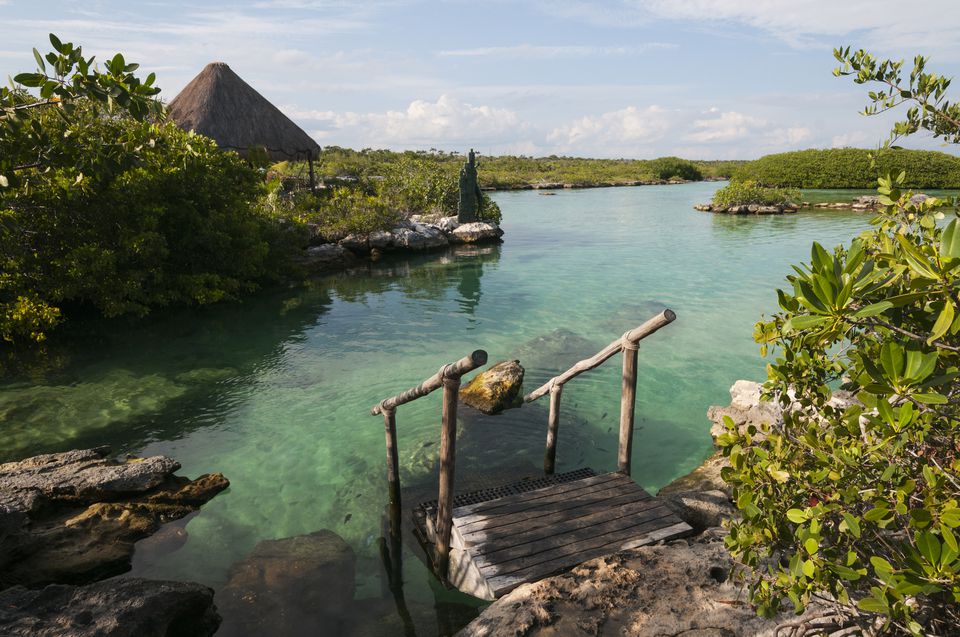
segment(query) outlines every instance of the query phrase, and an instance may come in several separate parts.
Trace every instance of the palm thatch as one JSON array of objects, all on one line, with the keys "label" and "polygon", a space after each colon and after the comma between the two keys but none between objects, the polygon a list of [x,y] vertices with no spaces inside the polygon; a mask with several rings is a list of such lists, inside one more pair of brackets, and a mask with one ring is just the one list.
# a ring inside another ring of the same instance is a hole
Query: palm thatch
[{"label": "palm thatch", "polygon": [[288,159],[317,157],[320,147],[311,137],[222,62],[214,62],[207,65],[169,104],[169,116],[182,128],[213,138],[221,148],[235,150],[245,157],[250,149],[264,148],[270,159],[278,161]]}]

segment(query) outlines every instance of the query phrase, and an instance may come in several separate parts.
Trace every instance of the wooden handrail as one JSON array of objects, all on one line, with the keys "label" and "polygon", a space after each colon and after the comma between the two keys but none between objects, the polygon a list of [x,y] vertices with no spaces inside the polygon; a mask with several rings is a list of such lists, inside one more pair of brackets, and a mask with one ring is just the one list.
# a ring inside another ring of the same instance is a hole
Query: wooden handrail
[{"label": "wooden handrail", "polygon": [[624,341],[636,343],[677,319],[675,314],[672,310],[666,309],[636,328],[625,333],[622,337],[618,338],[592,357],[580,361],[561,374],[552,378],[541,386],[524,397],[524,402],[532,402],[547,394],[554,385],[562,385],[584,372],[595,368],[622,350]]},{"label": "wooden handrail", "polygon": [[418,385],[392,397],[383,400],[371,409],[371,415],[376,415],[393,410],[400,405],[407,403],[424,396],[441,387],[444,378],[459,378],[463,375],[485,364],[488,357],[484,350],[477,350],[453,363],[444,366],[435,374],[422,382]]},{"label": "wooden handrail", "polygon": [[637,354],[639,341],[674,321],[677,315],[668,308],[657,315],[636,328],[625,333],[592,357],[580,361],[561,374],[552,378],[535,390],[525,396],[524,401],[531,402],[549,393],[550,397],[547,438],[544,460],[544,469],[547,474],[554,473],[561,396],[563,385],[582,373],[595,368],[619,352],[623,352],[622,390],[618,458],[619,470],[630,476],[637,378]]},{"label": "wooden handrail", "polygon": [[435,549],[434,565],[438,575],[446,581],[448,571],[454,492],[455,454],[458,398],[461,376],[487,363],[488,356],[484,350],[477,350],[457,361],[444,366],[435,374],[414,387],[380,402],[371,409],[371,415],[383,414],[385,426],[391,534],[396,540],[400,536],[400,490],[396,425],[396,407],[427,395],[442,386],[443,394],[441,421],[440,463],[439,487],[436,527],[437,538]]}]

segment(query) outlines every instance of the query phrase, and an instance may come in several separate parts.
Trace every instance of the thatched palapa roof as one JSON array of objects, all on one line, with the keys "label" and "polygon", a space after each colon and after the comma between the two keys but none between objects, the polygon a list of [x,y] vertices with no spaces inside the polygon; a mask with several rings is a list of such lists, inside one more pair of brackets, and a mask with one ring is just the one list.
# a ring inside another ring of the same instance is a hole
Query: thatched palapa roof
[{"label": "thatched palapa roof", "polygon": [[264,147],[271,160],[278,160],[311,157],[316,158],[320,149],[318,144],[305,132],[222,62],[214,62],[207,65],[169,104],[169,116],[182,128],[213,138],[221,148],[236,150],[244,156],[250,148]]}]

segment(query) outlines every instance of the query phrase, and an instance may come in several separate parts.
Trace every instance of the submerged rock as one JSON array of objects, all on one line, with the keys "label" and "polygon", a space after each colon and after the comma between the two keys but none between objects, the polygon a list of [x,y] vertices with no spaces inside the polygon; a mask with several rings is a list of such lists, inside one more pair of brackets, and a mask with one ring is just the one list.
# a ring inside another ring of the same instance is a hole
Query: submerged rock
[{"label": "submerged rock", "polygon": [[462,402],[486,414],[495,414],[511,407],[519,406],[522,400],[521,392],[525,370],[517,359],[498,363],[476,375],[469,383],[460,390],[459,397]]},{"label": "submerged rock", "polygon": [[51,585],[37,591],[18,586],[0,592],[0,634],[17,637],[207,637],[214,634],[220,621],[213,603],[213,590],[199,584],[129,578],[96,583],[83,586]]},{"label": "submerged rock", "polygon": [[286,637],[311,636],[322,634],[341,634],[341,625],[348,617],[354,591],[355,556],[349,545],[333,531],[321,530],[310,534],[275,540],[265,540],[256,545],[249,555],[231,568],[229,581],[217,594],[217,603],[225,618],[219,637],[282,635]]},{"label": "submerged rock", "polygon": [[125,572],[129,568],[135,542],[157,531],[162,524],[188,515],[228,486],[229,482],[220,474],[209,474],[192,481],[172,474],[181,466],[172,459],[162,456],[118,462],[108,457],[108,447],[37,456],[0,466],[0,588],[16,585],[36,586],[58,582],[82,584]]}]

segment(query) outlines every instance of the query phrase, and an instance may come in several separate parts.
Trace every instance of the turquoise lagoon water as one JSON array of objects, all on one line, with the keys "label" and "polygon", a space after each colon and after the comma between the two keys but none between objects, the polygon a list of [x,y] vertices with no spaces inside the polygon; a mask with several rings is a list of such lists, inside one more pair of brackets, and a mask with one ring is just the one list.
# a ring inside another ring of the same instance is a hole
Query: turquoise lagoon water
[{"label": "turquoise lagoon water", "polygon": [[[527,391],[668,306],[678,314],[678,321],[641,343],[634,478],[651,492],[695,467],[711,452],[707,406],[728,403],[728,388],[737,378],[764,379],[764,364],[751,337],[754,321],[775,309],[775,293],[791,263],[806,259],[813,239],[830,246],[847,240],[867,226],[868,216],[847,211],[806,211],[790,216],[720,216],[691,210],[722,183],[558,191],[552,197],[529,191],[494,194],[504,213],[504,244],[371,264],[365,273],[336,275],[227,306],[162,313],[140,322],[104,322],[80,326],[51,349],[51,363],[0,384],[0,462],[29,454],[107,443],[118,453],[167,454],[180,460],[184,476],[221,471],[232,486],[184,523],[186,542],[145,542],[135,557],[133,574],[224,585],[230,566],[261,540],[331,529],[348,541],[358,557],[353,606],[344,609],[338,633],[444,635],[475,616],[480,602],[440,587],[417,558],[413,541],[404,550],[405,612],[401,613],[386,584],[378,547],[385,501],[383,421],[368,414],[373,403],[415,384],[447,363],[479,347],[488,350],[491,362],[518,357],[527,369]],[[546,405],[534,404],[490,419],[462,413],[456,477],[463,488],[508,476],[536,475],[541,464],[546,422]],[[619,391],[619,358],[569,384],[564,395],[557,469],[615,468]],[[435,497],[440,392],[398,409],[398,425],[405,505]]]}]

